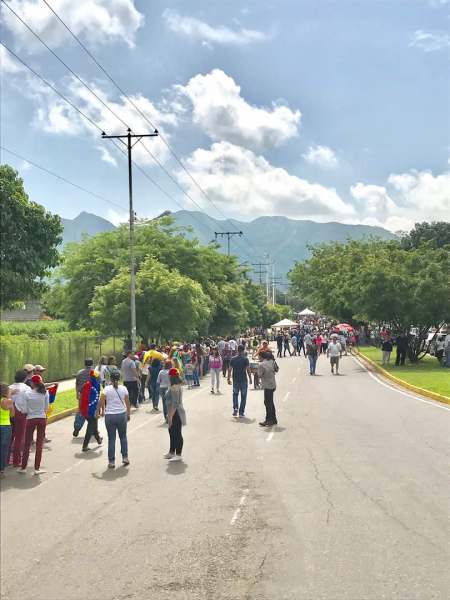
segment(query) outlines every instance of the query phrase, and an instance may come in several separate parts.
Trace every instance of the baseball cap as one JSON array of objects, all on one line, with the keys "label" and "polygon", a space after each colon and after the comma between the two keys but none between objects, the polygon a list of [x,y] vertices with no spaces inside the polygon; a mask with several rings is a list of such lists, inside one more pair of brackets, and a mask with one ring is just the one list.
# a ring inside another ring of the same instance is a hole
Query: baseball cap
[{"label": "baseball cap", "polygon": [[35,364],[34,370],[37,372],[42,372],[46,370],[46,368],[41,365],[37,364],[36,366]]},{"label": "baseball cap", "polygon": [[31,381],[36,384],[40,384],[43,383],[42,377],[40,375],[36,374],[32,376]]},{"label": "baseball cap", "polygon": [[28,363],[24,365],[24,370],[28,372],[30,372],[34,371],[35,367],[35,366],[29,363]]}]

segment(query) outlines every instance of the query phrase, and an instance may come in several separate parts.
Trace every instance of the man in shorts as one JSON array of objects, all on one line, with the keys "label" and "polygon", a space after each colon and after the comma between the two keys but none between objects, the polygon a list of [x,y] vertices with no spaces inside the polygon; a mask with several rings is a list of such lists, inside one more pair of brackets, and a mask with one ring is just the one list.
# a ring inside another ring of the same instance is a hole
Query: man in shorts
[{"label": "man in shorts", "polygon": [[336,371],[336,375],[339,375],[339,363],[341,352],[341,344],[338,337],[335,335],[333,335],[327,349],[327,355],[330,359],[331,372],[333,375]]}]

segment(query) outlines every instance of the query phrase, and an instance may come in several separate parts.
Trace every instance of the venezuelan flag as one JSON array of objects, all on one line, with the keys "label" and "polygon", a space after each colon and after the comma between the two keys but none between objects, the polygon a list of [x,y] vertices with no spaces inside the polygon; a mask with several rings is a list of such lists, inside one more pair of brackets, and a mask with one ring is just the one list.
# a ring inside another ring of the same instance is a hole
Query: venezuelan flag
[{"label": "venezuelan flag", "polygon": [[49,396],[49,406],[47,412],[47,416],[49,416],[52,414],[56,397],[58,386],[58,384],[54,384],[47,389]]}]

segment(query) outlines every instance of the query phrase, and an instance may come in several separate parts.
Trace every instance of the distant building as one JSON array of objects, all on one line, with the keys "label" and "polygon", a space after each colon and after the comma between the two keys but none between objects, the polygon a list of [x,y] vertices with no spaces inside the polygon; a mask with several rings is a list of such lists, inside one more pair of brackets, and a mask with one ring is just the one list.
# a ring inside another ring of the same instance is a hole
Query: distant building
[{"label": "distant building", "polygon": [[2,321],[37,321],[45,318],[45,314],[40,301],[36,300],[32,300],[23,304],[22,308],[11,310],[1,310],[0,317]]}]

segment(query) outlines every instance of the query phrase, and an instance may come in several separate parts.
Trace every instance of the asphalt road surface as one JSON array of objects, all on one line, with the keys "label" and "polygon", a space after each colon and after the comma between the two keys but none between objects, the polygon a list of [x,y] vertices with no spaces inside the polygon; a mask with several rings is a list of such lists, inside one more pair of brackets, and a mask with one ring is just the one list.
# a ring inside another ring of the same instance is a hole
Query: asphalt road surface
[{"label": "asphalt road surface", "polygon": [[308,376],[305,358],[281,358],[276,399],[279,425],[269,430],[257,426],[264,415],[262,391],[249,391],[246,420],[232,418],[231,391],[223,379],[223,396],[212,396],[204,379],[201,388],[183,392],[189,425],[184,430],[184,462],[169,464],[161,457],[168,449],[168,434],[161,415],[151,414],[147,403],[133,413],[129,426],[130,466],[107,470],[106,434],[103,447],[87,454],[81,453],[82,438],[72,439],[72,418],[48,426],[47,434],[51,439],[44,452],[43,465],[49,472],[40,477],[22,476],[9,469],[2,485],[1,503],[2,569],[2,600],[165,600],[303,600],[450,599],[450,503],[449,466],[450,408],[393,388],[370,374],[350,356],[342,359],[342,377],[331,377],[326,359],[320,358],[317,377]]}]

